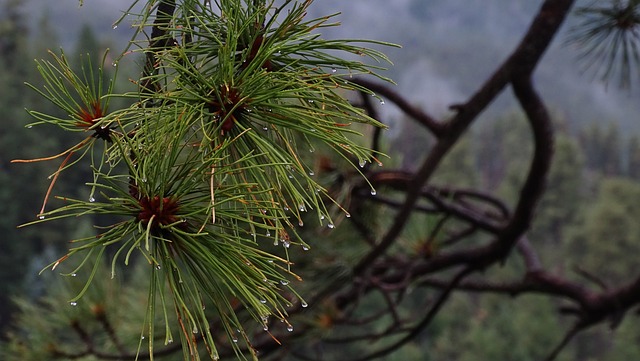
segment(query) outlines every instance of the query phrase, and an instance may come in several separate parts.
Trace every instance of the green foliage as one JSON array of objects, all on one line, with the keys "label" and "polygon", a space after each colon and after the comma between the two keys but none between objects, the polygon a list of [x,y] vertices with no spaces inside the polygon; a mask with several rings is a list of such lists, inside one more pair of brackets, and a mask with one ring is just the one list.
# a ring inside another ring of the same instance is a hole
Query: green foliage
[{"label": "green foliage", "polygon": [[[198,1],[184,1],[177,4],[161,3],[155,18],[150,46],[141,45],[147,60],[144,76],[139,80],[140,91],[116,95],[111,81],[103,85],[104,58],[97,66],[88,57],[77,72],[62,53],[37,63],[45,85],[31,87],[63,112],[57,114],[29,111],[38,121],[32,125],[50,123],[67,131],[88,134],[82,141],[58,155],[24,162],[66,157],[53,176],[52,184],[87,155],[93,172],[87,182],[91,189],[88,201],[68,196],[56,196],[63,205],[46,212],[47,197],[37,220],[33,224],[68,218],[96,217],[98,233],[75,239],[68,253],[50,265],[53,271],[70,259],[76,262],[65,275],[87,273],[86,282],[69,301],[73,306],[85,299],[104,253],[110,252],[112,277],[120,264],[130,264],[139,254],[146,260],[149,283],[145,324],[149,355],[153,355],[158,328],[163,330],[165,344],[172,343],[177,327],[185,358],[199,359],[199,348],[191,330],[199,330],[209,358],[218,359],[217,334],[210,327],[214,319],[229,337],[244,341],[232,344],[238,354],[256,356],[238,313],[246,312],[268,332],[269,317],[274,317],[288,324],[286,307],[297,301],[286,298],[283,291],[296,294],[289,281],[300,278],[291,271],[288,250],[291,245],[307,246],[296,230],[304,225],[303,213],[315,211],[317,222],[333,228],[333,209],[344,211],[340,205],[324,206],[329,194],[316,180],[304,153],[320,144],[352,163],[379,162],[374,153],[353,139],[359,133],[349,127],[354,123],[383,126],[344,99],[345,92],[356,90],[373,94],[347,78],[355,74],[372,74],[379,67],[342,59],[345,52],[387,62],[385,55],[347,40],[322,40],[313,30],[332,25],[329,17],[306,20],[305,15],[310,2],[285,1],[278,6],[271,2],[227,0],[204,6]],[[131,106],[113,110],[108,103],[114,96],[132,99]],[[149,2],[139,17],[142,32],[152,14],[153,2]],[[285,247],[283,257],[266,250],[271,243]],[[210,304],[215,314],[203,310],[202,304]]]},{"label": "green foliage", "polygon": [[601,277],[603,282],[612,284],[628,275],[637,273],[635,262],[627,256],[631,254],[636,254],[640,249],[636,240],[640,237],[640,227],[636,221],[640,215],[640,208],[637,202],[640,196],[640,184],[627,179],[617,178],[609,178],[603,180],[592,206],[586,214],[582,226],[576,233],[570,244],[571,249],[576,256],[574,260],[574,265],[590,272],[596,272]]}]

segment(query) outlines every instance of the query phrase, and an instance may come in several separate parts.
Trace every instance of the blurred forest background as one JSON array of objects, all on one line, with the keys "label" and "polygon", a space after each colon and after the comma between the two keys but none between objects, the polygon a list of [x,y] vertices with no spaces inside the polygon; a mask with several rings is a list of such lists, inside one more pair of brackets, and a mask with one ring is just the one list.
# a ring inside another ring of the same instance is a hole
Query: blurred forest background
[{"label": "blurred forest background", "polygon": [[[624,276],[638,272],[637,256],[640,252],[640,130],[638,126],[638,84],[622,90],[590,78],[575,65],[577,54],[560,34],[536,73],[542,95],[554,114],[557,128],[556,153],[547,191],[529,237],[536,245],[548,269],[577,278],[595,271],[611,286]],[[0,0],[0,165],[0,311],[0,331],[7,332],[16,309],[13,296],[34,300],[44,294],[48,276],[37,276],[40,269],[63,253],[68,241],[91,227],[89,220],[60,222],[17,229],[18,225],[34,219],[57,164],[9,164],[13,158],[35,158],[55,154],[79,141],[53,129],[31,129],[25,125],[32,121],[24,108],[50,112],[57,111],[23,83],[39,84],[33,58],[46,58],[48,49],[56,51],[62,46],[71,61],[88,52],[98,61],[106,48],[116,57],[131,36],[130,29],[111,27],[129,0],[107,1],[86,0],[81,8],[76,0]],[[328,30],[324,36],[377,39],[403,45],[388,54],[396,65],[385,74],[397,82],[397,91],[437,116],[446,114],[449,106],[465,99],[514,47],[541,1],[476,0],[459,1],[431,0],[382,1],[378,0],[317,0],[313,16],[341,11],[341,27]],[[553,347],[562,334],[563,318],[556,312],[557,302],[529,295],[512,303],[498,297],[457,294],[446,307],[427,336],[387,359],[425,359],[424,353],[432,354],[434,360],[535,360]],[[507,93],[498,100],[452,152],[434,182],[440,184],[493,189],[497,196],[515,197],[530,158],[531,147],[526,123],[514,109],[513,99]],[[607,328],[601,326],[579,336],[560,360],[640,360],[640,325],[634,317],[625,319],[612,338]],[[428,137],[421,128],[403,120],[391,105],[381,105],[382,119],[391,126],[385,139],[391,160],[386,161],[413,170],[417,149],[425,147]],[[119,64],[119,90],[133,86],[126,79],[138,77],[140,63],[127,58]],[[55,187],[65,193],[87,198],[86,187],[76,183],[70,172]],[[518,265],[506,264],[500,272],[507,272]],[[563,33],[573,25],[570,18]]]}]

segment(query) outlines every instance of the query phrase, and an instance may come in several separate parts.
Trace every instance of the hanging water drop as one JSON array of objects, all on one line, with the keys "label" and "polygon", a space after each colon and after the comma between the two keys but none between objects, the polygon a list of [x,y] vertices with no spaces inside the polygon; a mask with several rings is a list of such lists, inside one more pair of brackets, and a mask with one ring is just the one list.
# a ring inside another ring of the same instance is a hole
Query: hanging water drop
[{"label": "hanging water drop", "polygon": [[270,237],[271,236],[270,231],[267,231],[265,235],[267,236],[265,237]]},{"label": "hanging water drop", "polygon": [[304,223],[301,219],[299,222],[299,226],[302,227],[304,226]]},{"label": "hanging water drop", "polygon": [[349,218],[351,217],[351,214],[347,212],[345,215],[348,219]]},{"label": "hanging water drop", "polygon": [[309,174],[310,176],[314,176],[315,175],[314,171],[310,171]]},{"label": "hanging water drop", "polygon": [[193,330],[192,328],[192,333],[194,334],[198,334],[199,331],[198,330],[197,326],[194,325]]},{"label": "hanging water drop", "polygon": [[325,218],[324,214],[323,216],[322,214],[320,217],[321,220],[324,220]]},{"label": "hanging water drop", "polygon": [[286,205],[284,208],[284,211],[289,211],[289,209]]},{"label": "hanging water drop", "polygon": [[336,226],[332,223],[329,223],[328,226],[328,228],[332,229]]},{"label": "hanging water drop", "polygon": [[301,212],[305,212],[306,210],[306,206],[303,204],[302,203],[299,207],[299,209]]},{"label": "hanging water drop", "polygon": [[41,215],[37,217],[41,220],[45,219],[45,216],[43,215]]},{"label": "hanging water drop", "polygon": [[238,343],[238,338],[234,336],[233,335],[232,340],[234,343]]},{"label": "hanging water drop", "polygon": [[338,72],[337,71],[337,69],[336,68],[332,68],[331,72],[334,73]]},{"label": "hanging water drop", "polygon": [[71,275],[72,277],[76,277],[78,275],[76,273],[72,273]]},{"label": "hanging water drop", "polygon": [[372,197],[373,196],[377,195],[377,191],[376,190],[372,188],[370,194],[371,192]]},{"label": "hanging water drop", "polygon": [[34,126],[31,125],[27,125],[26,128],[30,129]]},{"label": "hanging water drop", "polygon": [[117,23],[116,25],[115,23],[112,27],[113,30],[116,30],[118,27]]},{"label": "hanging water drop", "polygon": [[280,284],[284,286],[288,285],[289,283],[289,281],[287,280],[282,279],[284,280],[280,280]]},{"label": "hanging water drop", "polygon": [[274,246],[278,246],[279,242],[277,239],[275,239],[273,244]]},{"label": "hanging water drop", "polygon": [[171,338],[166,341],[170,344],[173,343],[173,339]]},{"label": "hanging water drop", "polygon": [[159,265],[156,265],[156,269],[159,270],[161,269],[161,265],[157,264]]},{"label": "hanging water drop", "polygon": [[69,303],[71,304],[70,305],[75,307],[76,305],[77,307],[77,302],[73,301]]},{"label": "hanging water drop", "polygon": [[294,329],[292,325],[288,324],[287,327],[287,331],[292,332]]},{"label": "hanging water drop", "polygon": [[362,169],[366,164],[366,160],[362,159],[359,161],[359,165]]},{"label": "hanging water drop", "polygon": [[305,308],[309,306],[308,305],[305,301],[301,301],[301,307]]},{"label": "hanging water drop", "polygon": [[263,129],[264,131],[268,131],[268,127],[266,126],[264,126]]},{"label": "hanging water drop", "polygon": [[93,203],[94,201],[95,203],[95,198],[94,197],[90,197],[89,200],[89,202]]},{"label": "hanging water drop", "polygon": [[309,249],[309,247],[307,245],[303,245],[302,247],[303,251],[308,251]]},{"label": "hanging water drop", "polygon": [[283,246],[286,248],[290,248],[290,243],[289,241],[283,240]]},{"label": "hanging water drop", "polygon": [[380,105],[385,105],[385,101],[384,100],[380,100]]},{"label": "hanging water drop", "polygon": [[268,325],[265,324],[263,327],[264,332],[265,331],[268,331]]},{"label": "hanging water drop", "polygon": [[260,303],[265,304],[266,304],[267,300],[263,298],[264,299],[260,299]]}]

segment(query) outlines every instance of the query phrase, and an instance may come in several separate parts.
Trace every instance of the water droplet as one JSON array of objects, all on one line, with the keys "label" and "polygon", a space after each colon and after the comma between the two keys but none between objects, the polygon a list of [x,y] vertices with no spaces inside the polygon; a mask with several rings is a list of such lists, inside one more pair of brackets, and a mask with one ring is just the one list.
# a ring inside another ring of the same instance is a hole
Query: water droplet
[{"label": "water droplet", "polygon": [[199,332],[197,326],[194,326],[192,330],[193,335],[194,334],[197,334]]},{"label": "water droplet", "polygon": [[292,325],[288,324],[287,327],[287,331],[292,332],[294,329]]},{"label": "water droplet", "polygon": [[385,101],[384,100],[380,100],[380,105],[385,105]]},{"label": "water droplet", "polygon": [[95,202],[95,198],[94,197],[90,197],[89,200],[89,202],[93,202],[91,203]]},{"label": "water droplet", "polygon": [[325,218],[324,214],[323,216],[322,214],[320,217],[321,220],[324,220]]},{"label": "water droplet", "polygon": [[233,335],[232,340],[235,344],[236,343],[238,342],[238,338],[234,336]]},{"label": "water droplet", "polygon": [[267,236],[265,237],[270,237],[271,236],[270,231],[267,231],[265,235]]},{"label": "water droplet", "polygon": [[309,306],[308,305],[305,301],[301,301],[301,307],[305,308]]},{"label": "water droplet", "polygon": [[332,229],[336,227],[335,226],[333,223],[329,223],[328,226],[328,228]]},{"label": "water droplet", "polygon": [[289,211],[289,209],[286,205],[284,208],[284,211]]},{"label": "water droplet", "polygon": [[144,334],[143,336],[142,334],[141,339],[144,340],[145,338]]},{"label": "water droplet", "polygon": [[302,248],[304,251],[308,251],[309,249],[310,248],[306,245],[303,245]]},{"label": "water droplet", "polygon": [[312,153],[316,151],[315,150],[314,148],[310,148],[309,151],[310,152]]},{"label": "water droplet", "polygon": [[73,301],[69,303],[71,304],[69,305],[73,306],[77,306],[77,302],[75,301]]},{"label": "water droplet", "polygon": [[113,67],[117,67],[117,62],[113,62],[112,65]]},{"label": "water droplet", "polygon": [[146,183],[147,181],[147,179],[146,178],[142,178],[141,181],[142,183]]},{"label": "water droplet", "polygon": [[260,299],[260,303],[265,304],[266,304],[267,300],[266,302],[266,299]]},{"label": "water droplet", "polygon": [[310,176],[314,176],[315,175],[314,171],[310,171],[309,174]]},{"label": "water droplet", "polygon": [[115,23],[112,27],[113,30],[117,29],[118,27],[117,23],[116,25]]},{"label": "water droplet", "polygon": [[172,338],[168,339],[167,343],[168,342],[169,343],[173,343],[173,339]]},{"label": "water droplet", "polygon": [[346,213],[345,215],[348,219],[349,217],[350,219],[351,215],[350,213]]},{"label": "water droplet", "polygon": [[31,125],[27,125],[26,128],[30,129],[34,126]]},{"label": "water droplet", "polygon": [[314,103],[314,100],[310,99],[309,98],[308,103]]},{"label": "water droplet", "polygon": [[72,273],[71,275],[72,277],[76,277],[78,275],[76,273]]},{"label": "water droplet", "polygon": [[277,239],[275,239],[273,244],[274,246],[278,246],[279,242]]},{"label": "water droplet", "polygon": [[268,325],[265,324],[263,327],[264,332],[265,331],[268,331]]},{"label": "water droplet", "polygon": [[288,175],[289,179],[293,179],[293,175]]},{"label": "water droplet", "polygon": [[363,159],[359,161],[359,165],[362,169],[366,164],[366,160]]},{"label": "water droplet", "polygon": [[41,215],[37,217],[41,220],[45,219],[45,216],[43,215]]},{"label": "water droplet", "polygon": [[161,269],[161,265],[157,264],[159,265],[156,265],[156,269],[159,270]]},{"label": "water droplet", "polygon": [[268,131],[268,127],[266,126],[264,126],[263,129],[264,131]]},{"label": "water droplet", "polygon": [[283,246],[286,248],[290,248],[290,242],[286,241],[283,240]]},{"label": "water droplet", "polygon": [[284,280],[280,280],[280,284],[283,284],[281,285],[285,286],[289,284],[289,282],[290,281],[286,280],[282,279]]},{"label": "water droplet", "polygon": [[304,223],[301,219],[299,222],[299,226],[302,227],[304,226]]},{"label": "water droplet", "polygon": [[306,206],[303,204],[302,203],[299,207],[299,210],[303,212],[306,211]]},{"label": "water droplet", "polygon": [[336,68],[332,68],[331,72],[334,73],[338,72],[337,71],[337,69]]},{"label": "water droplet", "polygon": [[377,195],[377,191],[376,190],[372,188],[370,194],[371,192],[372,197],[373,196]]}]

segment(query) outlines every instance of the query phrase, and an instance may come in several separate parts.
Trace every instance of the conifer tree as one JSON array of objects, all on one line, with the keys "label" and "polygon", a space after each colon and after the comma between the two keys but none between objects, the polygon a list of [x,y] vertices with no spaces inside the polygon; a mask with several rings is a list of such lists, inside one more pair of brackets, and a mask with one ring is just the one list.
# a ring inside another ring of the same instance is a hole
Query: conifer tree
[{"label": "conifer tree", "polygon": [[[14,162],[32,162],[62,158],[35,223],[82,216],[107,216],[118,221],[99,228],[98,234],[74,240],[68,253],[48,266],[54,271],[63,264],[75,263],[66,274],[90,273],[86,283],[69,302],[73,307],[79,303],[94,279],[104,253],[110,252],[112,276],[119,265],[141,256],[148,265],[149,291],[143,336],[147,336],[150,356],[154,354],[154,340],[161,331],[166,345],[179,336],[186,358],[198,359],[198,342],[193,334],[199,330],[209,358],[218,359],[215,331],[210,329],[212,318],[202,307],[207,303],[215,308],[218,323],[230,338],[239,339],[237,350],[256,356],[237,312],[244,309],[267,331],[270,317],[288,323],[286,306],[305,303],[302,297],[287,299],[284,293],[296,295],[289,282],[297,277],[288,258],[288,247],[310,247],[297,233],[308,213],[314,213],[316,222],[332,228],[335,212],[345,212],[313,175],[313,166],[300,154],[319,146],[329,148],[355,165],[378,161],[379,156],[357,141],[352,124],[362,123],[375,127],[384,126],[347,101],[343,93],[355,90],[373,93],[349,80],[351,75],[372,74],[381,67],[345,59],[341,52],[388,63],[383,53],[363,47],[369,41],[323,40],[314,30],[332,25],[330,16],[310,20],[304,17],[311,2],[222,0],[217,2],[152,0],[144,4],[133,25],[148,39],[131,41],[132,50],[146,58],[137,93],[114,94],[113,81],[103,84],[106,54],[100,65],[85,60],[79,72],[74,71],[64,53],[51,53],[51,59],[37,62],[46,85],[32,88],[69,115],[64,117],[31,110],[37,124],[53,124],[65,130],[86,135],[79,143],[55,156]],[[90,197],[84,200],[55,195],[61,204],[49,210],[49,197],[55,193],[55,182],[83,159],[91,164]],[[122,109],[110,109],[109,102],[117,96],[133,99],[133,105]],[[281,256],[265,249],[269,244],[281,244],[285,251]]]}]

